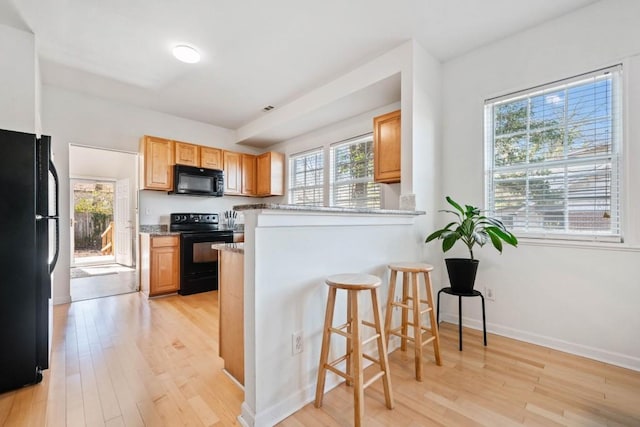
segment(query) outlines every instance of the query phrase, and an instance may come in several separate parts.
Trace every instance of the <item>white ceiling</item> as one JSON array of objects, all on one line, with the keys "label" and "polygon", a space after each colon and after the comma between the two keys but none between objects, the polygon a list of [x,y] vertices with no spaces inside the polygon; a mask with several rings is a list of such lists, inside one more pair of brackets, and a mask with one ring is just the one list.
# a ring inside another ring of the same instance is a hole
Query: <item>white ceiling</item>
[{"label": "white ceiling", "polygon": [[[281,106],[412,38],[442,62],[481,46],[592,3],[596,0],[324,0],[320,1],[296,0],[0,0],[0,23],[30,29],[36,34],[44,84],[54,85],[232,129],[236,129],[261,116],[265,105]],[[171,56],[172,45],[185,42],[195,45],[202,54],[202,62],[194,65],[180,63]],[[359,102],[387,102],[391,92],[387,83],[379,85],[385,95],[373,96],[360,94]],[[399,79],[395,79],[397,86],[392,101],[399,99]]]}]

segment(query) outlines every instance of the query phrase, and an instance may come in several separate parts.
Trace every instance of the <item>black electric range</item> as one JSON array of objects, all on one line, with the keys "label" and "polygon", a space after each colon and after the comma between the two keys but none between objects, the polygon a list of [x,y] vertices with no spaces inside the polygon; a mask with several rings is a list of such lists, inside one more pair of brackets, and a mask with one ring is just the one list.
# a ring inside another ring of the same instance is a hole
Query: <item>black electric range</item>
[{"label": "black electric range", "polygon": [[180,290],[177,292],[181,295],[188,295],[218,289],[218,251],[210,248],[212,244],[233,242],[233,230],[219,230],[219,215],[215,213],[171,213],[170,218],[170,232],[180,232]]}]

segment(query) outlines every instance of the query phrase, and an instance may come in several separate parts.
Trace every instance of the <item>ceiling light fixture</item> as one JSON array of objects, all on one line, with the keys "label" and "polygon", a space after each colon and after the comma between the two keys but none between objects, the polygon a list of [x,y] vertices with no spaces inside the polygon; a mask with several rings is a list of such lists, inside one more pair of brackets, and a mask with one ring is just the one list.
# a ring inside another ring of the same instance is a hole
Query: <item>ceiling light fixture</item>
[{"label": "ceiling light fixture", "polygon": [[186,63],[196,63],[200,61],[200,55],[198,51],[194,48],[190,46],[186,45],[176,45],[173,49],[173,55],[179,60]]}]

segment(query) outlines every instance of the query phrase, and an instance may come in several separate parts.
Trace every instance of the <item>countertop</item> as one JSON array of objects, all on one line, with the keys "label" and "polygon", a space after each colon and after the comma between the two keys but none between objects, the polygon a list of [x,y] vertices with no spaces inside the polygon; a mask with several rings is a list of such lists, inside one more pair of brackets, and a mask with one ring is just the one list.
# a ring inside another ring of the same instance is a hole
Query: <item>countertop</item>
[{"label": "countertop", "polygon": [[222,251],[227,251],[239,253],[244,254],[244,243],[225,243],[221,244],[212,244],[210,248]]},{"label": "countertop", "polygon": [[254,204],[237,205],[232,208],[237,211],[254,210],[277,210],[294,211],[307,212],[330,213],[346,213],[363,214],[396,215],[412,215],[416,216],[423,215],[427,212],[422,211],[404,210],[379,209],[365,208],[324,207],[316,206],[291,205],[285,204],[279,204],[260,203]]}]

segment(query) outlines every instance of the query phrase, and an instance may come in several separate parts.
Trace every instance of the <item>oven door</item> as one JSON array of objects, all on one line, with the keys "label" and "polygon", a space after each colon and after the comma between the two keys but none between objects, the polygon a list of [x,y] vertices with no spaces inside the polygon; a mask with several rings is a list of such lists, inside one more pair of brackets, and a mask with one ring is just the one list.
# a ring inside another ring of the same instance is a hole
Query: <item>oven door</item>
[{"label": "oven door", "polygon": [[185,295],[218,289],[218,257],[217,250],[211,249],[211,244],[233,242],[233,232],[229,231],[218,231],[214,232],[181,233],[181,277],[180,294]]}]

